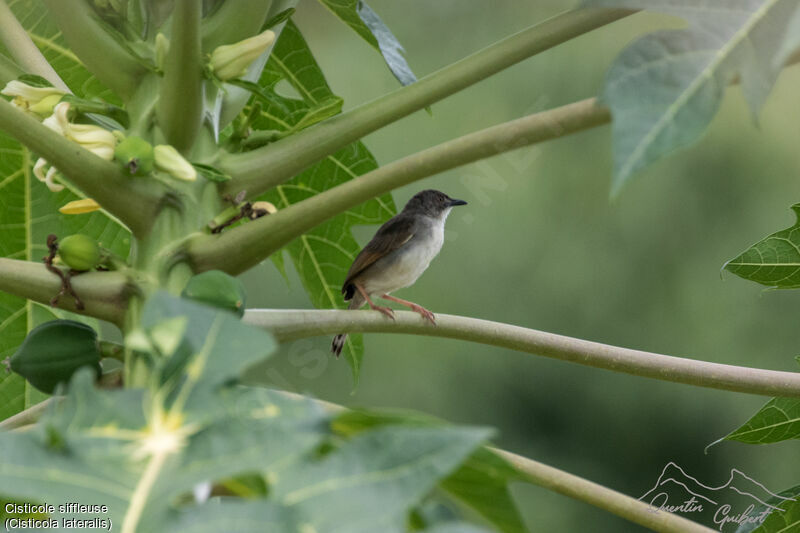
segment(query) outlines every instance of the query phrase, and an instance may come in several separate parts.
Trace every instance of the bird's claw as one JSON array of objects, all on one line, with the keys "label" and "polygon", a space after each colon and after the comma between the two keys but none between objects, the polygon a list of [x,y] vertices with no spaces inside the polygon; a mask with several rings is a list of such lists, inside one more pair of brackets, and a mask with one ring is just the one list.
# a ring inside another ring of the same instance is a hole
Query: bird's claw
[{"label": "bird's claw", "polygon": [[418,313],[425,319],[429,321],[432,325],[436,326],[435,316],[432,312],[418,305],[415,305],[410,308],[414,311]]},{"label": "bird's claw", "polygon": [[393,320],[395,319],[394,312],[391,308],[387,307],[378,306],[374,306],[373,309],[376,310],[380,312],[389,318]]}]

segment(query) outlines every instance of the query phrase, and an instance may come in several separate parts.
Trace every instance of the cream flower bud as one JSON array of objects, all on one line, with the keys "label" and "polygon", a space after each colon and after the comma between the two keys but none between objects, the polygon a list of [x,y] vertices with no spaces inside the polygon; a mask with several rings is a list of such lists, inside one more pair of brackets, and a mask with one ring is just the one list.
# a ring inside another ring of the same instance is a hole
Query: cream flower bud
[{"label": "cream flower bud", "polygon": [[102,144],[111,147],[112,151],[116,145],[116,138],[112,132],[98,126],[83,124],[69,124],[66,137],[82,145],[87,145]]},{"label": "cream flower bud", "polygon": [[195,181],[197,176],[196,170],[175,148],[170,145],[158,145],[154,147],[155,167],[159,170],[163,171],[178,179],[186,181]]},{"label": "cream flower bud", "polygon": [[50,101],[54,106],[57,99],[53,102],[52,97],[56,97],[59,99],[65,94],[62,90],[52,87],[35,87],[17,80],[12,80],[5,85],[0,94],[13,97],[12,103],[18,107],[28,110],[40,103],[46,98],[50,98]]},{"label": "cream flower bud", "polygon": [[264,52],[274,42],[275,34],[270,30],[266,30],[260,34],[231,45],[223,45],[216,48],[211,54],[210,65],[211,69],[219,79],[226,80],[243,76],[250,64]]}]

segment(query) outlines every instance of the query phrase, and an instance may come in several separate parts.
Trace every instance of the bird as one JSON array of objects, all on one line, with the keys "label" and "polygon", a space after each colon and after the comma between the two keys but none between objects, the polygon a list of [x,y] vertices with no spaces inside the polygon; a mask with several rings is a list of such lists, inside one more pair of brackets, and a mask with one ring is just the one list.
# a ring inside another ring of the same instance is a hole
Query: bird
[{"label": "bird", "polygon": [[[365,303],[393,320],[395,315],[391,308],[374,304],[373,299],[377,297],[398,303],[418,313],[435,326],[435,314],[415,303],[392,296],[391,292],[410,286],[418,279],[441,250],[444,239],[444,224],[452,208],[456,206],[467,205],[466,201],[454,199],[439,190],[428,189],[417,193],[407,202],[402,211],[383,224],[372,239],[357,255],[348,272],[341,291],[345,301],[349,301],[348,310],[360,309]],[[335,336],[330,350],[338,357],[343,349],[347,335],[343,333]]]}]

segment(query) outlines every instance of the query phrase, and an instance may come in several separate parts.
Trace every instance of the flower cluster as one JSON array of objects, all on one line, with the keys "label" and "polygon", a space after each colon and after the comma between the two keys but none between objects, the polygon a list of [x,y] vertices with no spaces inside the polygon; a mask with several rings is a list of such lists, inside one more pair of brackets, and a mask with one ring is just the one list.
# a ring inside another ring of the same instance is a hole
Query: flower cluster
[{"label": "flower cluster", "polygon": [[[113,133],[101,127],[95,125],[70,123],[68,117],[71,105],[67,102],[60,102],[55,107],[52,115],[44,119],[43,124],[63,136],[73,141],[103,159],[110,161],[113,157],[117,140]],[[57,169],[49,164],[45,159],[39,158],[34,166],[34,175],[46,184],[51,191],[56,192],[63,190],[63,185],[56,184],[54,180]]]}]

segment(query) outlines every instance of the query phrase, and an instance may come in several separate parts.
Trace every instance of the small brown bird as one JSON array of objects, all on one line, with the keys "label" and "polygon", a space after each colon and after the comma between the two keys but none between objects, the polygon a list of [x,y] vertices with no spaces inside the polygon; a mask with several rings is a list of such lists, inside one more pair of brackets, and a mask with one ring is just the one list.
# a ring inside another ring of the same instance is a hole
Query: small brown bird
[{"label": "small brown bird", "polygon": [[[373,238],[358,255],[349,270],[342,288],[344,299],[350,301],[348,309],[358,309],[365,304],[394,320],[394,314],[391,308],[376,305],[371,298],[379,297],[407,306],[435,325],[435,317],[433,313],[417,304],[389,295],[394,291],[411,285],[418,279],[441,249],[444,238],[444,223],[453,206],[466,205],[466,201],[453,199],[440,191],[424,190],[411,198],[401,212],[382,225]],[[347,334],[339,334],[333,338],[332,351],[338,357],[342,350]]]}]

